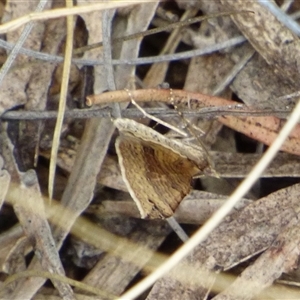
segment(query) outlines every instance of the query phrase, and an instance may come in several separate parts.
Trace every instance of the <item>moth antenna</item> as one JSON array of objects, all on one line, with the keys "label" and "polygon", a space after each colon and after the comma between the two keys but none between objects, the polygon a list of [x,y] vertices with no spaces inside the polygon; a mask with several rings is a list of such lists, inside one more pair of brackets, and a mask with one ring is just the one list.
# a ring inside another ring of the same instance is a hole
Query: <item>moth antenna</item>
[{"label": "moth antenna", "polygon": [[158,118],[147,113],[134,99],[131,93],[128,89],[125,89],[125,90],[130,98],[131,103],[144,114],[144,116],[174,131],[185,137],[187,137],[187,133],[172,125]]}]

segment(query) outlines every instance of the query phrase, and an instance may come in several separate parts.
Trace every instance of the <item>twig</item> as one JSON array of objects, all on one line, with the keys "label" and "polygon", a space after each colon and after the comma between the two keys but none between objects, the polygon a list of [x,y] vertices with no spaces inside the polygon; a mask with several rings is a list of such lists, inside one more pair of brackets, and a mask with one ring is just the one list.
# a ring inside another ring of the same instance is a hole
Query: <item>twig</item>
[{"label": "twig", "polygon": [[[133,65],[152,64],[150,63],[169,61],[184,59],[207,54],[217,51],[221,50],[238,45],[246,41],[246,39],[242,36],[237,36],[226,41],[215,44],[216,45],[206,47],[202,49],[198,49],[194,50],[171,54],[149,57],[136,58],[126,59],[113,59],[112,62],[113,65]],[[44,61],[60,63],[65,59],[61,56],[53,55],[30,50],[25,48],[21,48],[20,53],[28,55]],[[72,59],[72,62],[78,65],[87,65],[89,66],[102,65],[105,63],[103,60],[87,59]],[[8,50],[12,49],[12,45],[0,39],[0,46]]]},{"label": "twig", "polygon": [[[249,108],[243,105],[230,105],[228,106],[219,106],[202,108],[198,110],[182,109],[181,112],[186,116],[190,117],[197,116],[206,119],[215,118],[222,115],[246,117],[244,116],[276,116],[280,118],[285,118],[290,114],[291,110],[290,108],[274,109],[268,109],[258,110]],[[18,111],[8,111],[1,115],[0,119],[4,121],[19,120],[40,120],[53,119],[57,118],[58,111],[26,111],[20,110]],[[79,109],[67,110],[65,113],[65,118],[82,119],[87,119],[95,117],[102,118],[111,118],[112,112],[112,108],[104,108],[98,109],[96,107],[89,109]],[[178,113],[174,109],[156,108],[144,108],[144,111],[148,114],[153,116],[170,117],[178,116]],[[122,117],[129,118],[139,118],[145,116],[139,109],[130,108],[122,111]]]},{"label": "twig", "polygon": [[[226,16],[238,13],[251,13],[251,11],[241,10],[242,11],[224,12],[213,14],[202,16],[198,16],[193,18],[189,18],[185,20],[176,22],[174,22],[165,26],[160,27],[148,30],[117,38],[113,39],[111,43],[119,43],[121,42],[144,37],[162,32],[187,26],[209,19],[224,16]],[[103,42],[99,42],[91,45],[89,45],[75,49],[73,53],[76,54],[80,54],[86,51],[94,49],[103,46]]]}]

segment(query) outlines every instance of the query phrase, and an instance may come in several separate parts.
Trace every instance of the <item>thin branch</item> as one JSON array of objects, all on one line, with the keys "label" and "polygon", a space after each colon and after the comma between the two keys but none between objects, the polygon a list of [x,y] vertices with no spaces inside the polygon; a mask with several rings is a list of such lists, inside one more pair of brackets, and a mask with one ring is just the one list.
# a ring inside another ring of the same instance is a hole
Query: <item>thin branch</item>
[{"label": "thin branch", "polygon": [[[182,52],[173,54],[149,57],[130,59],[113,59],[111,63],[114,65],[136,65],[149,64],[157,62],[161,62],[177,60],[190,58],[196,56],[204,55],[231,47],[236,46],[246,41],[246,39],[242,36],[237,36],[226,41],[218,43],[212,46],[204,47],[206,48]],[[53,62],[58,63],[63,61],[64,59],[62,56],[52,55],[31,50],[25,48],[21,48],[20,53],[28,55],[40,60],[48,62]],[[79,65],[85,65],[90,66],[101,65],[105,64],[103,60],[84,59],[72,59],[72,63]],[[12,49],[13,45],[4,41],[0,39],[0,47],[4,48],[8,50]]]},{"label": "thin branch", "polygon": [[[151,35],[166,31],[170,31],[170,30],[187,26],[206,20],[223,16],[226,16],[239,13],[249,13],[252,11],[248,11],[242,10],[243,11],[225,12],[224,12],[213,14],[202,16],[198,16],[193,18],[189,18],[185,20],[176,22],[174,22],[165,26],[163,26],[136,33],[129,35],[113,39],[111,43],[119,43],[125,41],[127,41],[133,39],[142,38]],[[80,54],[85,52],[86,51],[94,49],[103,46],[103,42],[93,44],[78,48],[74,50],[74,54]]]},{"label": "thin branch", "polygon": [[[246,117],[247,116],[275,116],[281,118],[285,118],[290,114],[291,110],[290,108],[257,110],[249,108],[243,105],[240,105],[236,108],[231,105],[225,106],[208,107],[197,110],[183,109],[180,111],[187,117],[192,117],[197,116],[206,119],[216,118],[223,115]],[[1,115],[0,119],[4,121],[23,120],[44,120],[57,118],[58,111],[26,111],[21,110],[17,111],[8,111]],[[97,109],[96,107],[89,109],[81,109],[67,110],[65,113],[65,118],[82,119],[88,119],[96,117],[99,118],[111,118],[112,112],[112,108],[105,108]],[[153,116],[157,116],[169,118],[176,117],[178,116],[178,112],[172,109],[160,108],[144,108],[145,112]],[[122,111],[122,117],[129,118],[141,118],[145,116],[140,110],[131,108]]]}]

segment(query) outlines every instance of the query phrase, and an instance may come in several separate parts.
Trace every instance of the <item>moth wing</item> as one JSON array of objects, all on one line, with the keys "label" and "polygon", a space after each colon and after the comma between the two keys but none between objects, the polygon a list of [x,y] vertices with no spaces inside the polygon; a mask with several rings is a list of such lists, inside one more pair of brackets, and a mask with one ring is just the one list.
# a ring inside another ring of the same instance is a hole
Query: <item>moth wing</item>
[{"label": "moth wing", "polygon": [[195,164],[186,158],[158,144],[142,140],[133,136],[121,134],[116,141],[116,149],[123,179],[131,196],[135,202],[140,212],[142,219],[147,217],[152,219],[161,218],[171,217],[181,201],[190,190],[190,183],[193,175],[197,174],[199,171]]}]

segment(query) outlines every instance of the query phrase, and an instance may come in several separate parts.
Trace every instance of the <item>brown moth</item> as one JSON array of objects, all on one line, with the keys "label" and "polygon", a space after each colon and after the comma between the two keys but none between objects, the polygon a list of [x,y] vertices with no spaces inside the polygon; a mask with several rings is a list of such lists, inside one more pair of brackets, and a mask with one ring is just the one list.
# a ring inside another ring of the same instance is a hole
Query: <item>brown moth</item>
[{"label": "brown moth", "polygon": [[167,218],[173,215],[176,209],[182,200],[190,191],[193,176],[200,174],[206,169],[210,169],[207,157],[204,152],[194,147],[175,140],[170,139],[148,127],[132,120],[118,118],[113,122],[121,134],[116,141],[116,150],[123,179],[131,196],[135,202],[140,212],[142,218],[156,219],[157,218]]}]

